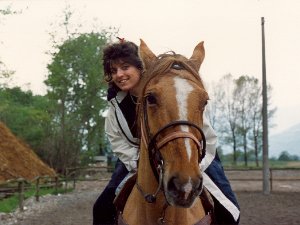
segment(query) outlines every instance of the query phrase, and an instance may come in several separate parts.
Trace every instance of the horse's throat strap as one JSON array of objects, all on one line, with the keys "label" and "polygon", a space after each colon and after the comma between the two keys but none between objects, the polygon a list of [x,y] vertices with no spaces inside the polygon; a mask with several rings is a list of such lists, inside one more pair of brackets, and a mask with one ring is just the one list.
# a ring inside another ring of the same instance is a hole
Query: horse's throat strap
[{"label": "horse's throat strap", "polygon": [[199,141],[192,133],[183,131],[176,131],[169,134],[165,137],[160,140],[159,141],[157,144],[157,148],[159,149],[165,145],[167,143],[175,139],[182,138],[189,138],[193,140],[196,144],[198,148],[202,150],[203,148],[202,144]]}]

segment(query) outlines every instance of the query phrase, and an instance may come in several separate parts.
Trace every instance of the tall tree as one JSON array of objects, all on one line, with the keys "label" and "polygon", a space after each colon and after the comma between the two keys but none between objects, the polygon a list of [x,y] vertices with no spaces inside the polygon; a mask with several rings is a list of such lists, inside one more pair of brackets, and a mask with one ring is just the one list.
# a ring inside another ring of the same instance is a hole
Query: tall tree
[{"label": "tall tree", "polygon": [[[233,164],[237,164],[236,163],[240,154],[239,148],[242,148],[244,153],[244,161],[247,166],[249,158],[253,152],[257,165],[258,165],[259,156],[261,153],[261,148],[262,144],[261,139],[262,132],[261,121],[262,117],[261,110],[262,106],[261,97],[261,86],[257,78],[246,76],[241,76],[234,80],[231,74],[227,74],[220,79],[218,83],[213,85],[209,90],[209,93],[211,101],[210,114],[214,113],[214,117],[210,117],[211,122],[216,130],[219,137],[219,141],[222,146],[231,146],[233,151]],[[268,118],[271,120],[277,108],[273,108],[269,113]],[[271,96],[269,96],[269,104],[271,104],[270,100]],[[271,92],[271,87],[269,87],[269,88]],[[224,150],[227,147],[223,147]]]},{"label": "tall tree", "polygon": [[77,23],[77,26],[72,23],[73,13],[71,9],[67,6],[63,13],[64,17],[63,21],[59,25],[59,29],[63,31],[64,35],[62,36],[54,32],[50,34],[53,48],[50,52],[52,61],[47,67],[49,72],[48,77],[45,82],[48,88],[47,95],[52,102],[54,110],[53,115],[52,130],[53,136],[49,138],[49,146],[52,150],[52,158],[57,159],[54,161],[56,168],[63,172],[69,166],[73,166],[78,164],[85,153],[89,155],[104,154],[103,150],[105,145],[103,128],[104,126],[104,120],[103,113],[107,107],[106,96],[106,84],[103,79],[102,56],[103,47],[115,36],[115,32],[113,28],[105,30],[80,33],[81,25]]},{"label": "tall tree", "polygon": [[220,143],[225,146],[231,145],[233,152],[233,164],[236,164],[237,160],[237,148],[238,144],[237,129],[237,101],[237,97],[234,93],[235,84],[234,83],[233,78],[231,74],[228,74],[223,76],[215,86],[213,86],[213,90],[210,94],[210,99],[212,99],[211,105],[214,105],[215,109],[213,113],[216,115],[215,121],[213,123],[218,134]]},{"label": "tall tree", "polygon": [[[87,34],[81,34],[77,37],[68,39],[59,47],[59,51],[53,54],[53,59],[52,63],[48,65],[49,75],[45,82],[48,87],[48,96],[56,104],[55,119],[56,126],[59,139],[58,144],[56,149],[64,162],[61,162],[62,167],[75,163],[79,158],[80,150],[87,150],[99,153],[104,143],[104,134],[103,130],[104,118],[102,114],[106,108],[106,85],[103,80],[103,70],[101,62],[103,48],[107,42],[107,38],[105,33],[91,33]],[[71,158],[73,162],[68,162]]]},{"label": "tall tree", "polygon": [[257,107],[254,107],[260,103],[253,101],[252,102],[253,93],[255,94],[258,90],[253,88],[252,82],[257,82],[257,79],[248,77],[249,76],[240,76],[235,82],[236,86],[234,91],[234,95],[240,97],[236,99],[237,103],[238,126],[238,130],[242,138],[242,146],[244,153],[244,162],[246,167],[248,164],[248,134],[251,128],[251,119],[249,115],[249,112],[253,111],[253,109]]},{"label": "tall tree", "polygon": [[[15,71],[8,69],[4,62],[0,60],[0,88],[6,87],[8,83],[11,80],[9,80],[14,73]],[[16,11],[11,8],[11,5],[9,5],[4,8],[0,9],[0,26],[2,21],[3,21],[1,17],[7,16],[8,15],[20,13]],[[1,45],[1,40],[0,43]]]},{"label": "tall tree", "polygon": [[254,153],[256,166],[258,167],[259,165],[259,154],[261,153],[262,147],[262,97],[261,99],[262,92],[262,88],[258,79],[253,77],[249,79],[250,85],[249,83],[250,89],[248,95],[249,105],[250,107],[248,112],[250,119],[251,128],[250,128],[252,132],[250,133],[249,138],[253,143]]}]

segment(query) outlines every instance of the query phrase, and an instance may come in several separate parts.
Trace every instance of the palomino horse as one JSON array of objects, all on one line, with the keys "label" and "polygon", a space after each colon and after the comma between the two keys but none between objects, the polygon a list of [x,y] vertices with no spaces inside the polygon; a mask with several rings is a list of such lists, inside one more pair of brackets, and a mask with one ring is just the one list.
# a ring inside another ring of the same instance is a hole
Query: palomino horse
[{"label": "palomino horse", "polygon": [[203,180],[199,164],[205,153],[205,138],[201,129],[203,125],[203,113],[208,97],[198,72],[205,55],[202,41],[195,48],[192,56],[189,60],[183,56],[173,53],[156,56],[141,39],[140,50],[140,55],[143,62],[145,71],[141,77],[138,115],[141,132],[140,156],[136,183],[126,203],[123,214],[119,220],[119,224],[138,225],[153,225],[157,224],[178,225],[210,224],[210,220],[207,216],[199,196],[203,189]]}]

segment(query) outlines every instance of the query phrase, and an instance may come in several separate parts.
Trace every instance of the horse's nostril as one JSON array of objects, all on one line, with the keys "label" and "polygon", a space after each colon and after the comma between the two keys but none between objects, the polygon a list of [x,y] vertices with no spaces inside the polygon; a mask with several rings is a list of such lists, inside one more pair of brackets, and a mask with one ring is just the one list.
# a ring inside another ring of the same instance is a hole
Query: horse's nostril
[{"label": "horse's nostril", "polygon": [[173,177],[169,180],[168,185],[168,190],[172,192],[176,192],[178,191],[180,186],[178,180],[178,178],[174,177]]},{"label": "horse's nostril", "polygon": [[186,195],[190,193],[196,193],[201,192],[201,191],[203,187],[203,178],[201,177],[191,180],[188,182],[181,182],[179,178],[175,176],[168,181],[167,188],[167,189],[171,194],[172,192],[173,197],[177,196],[178,197],[181,195]]}]

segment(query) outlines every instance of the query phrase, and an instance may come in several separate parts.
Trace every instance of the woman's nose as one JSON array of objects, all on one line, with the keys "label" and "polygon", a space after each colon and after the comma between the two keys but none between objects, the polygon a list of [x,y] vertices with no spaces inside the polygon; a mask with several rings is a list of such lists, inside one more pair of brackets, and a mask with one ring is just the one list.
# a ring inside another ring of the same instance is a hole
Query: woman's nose
[{"label": "woman's nose", "polygon": [[121,76],[125,73],[124,72],[122,69],[118,68],[116,74],[119,78]]}]

